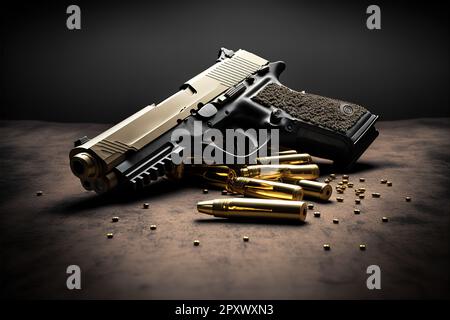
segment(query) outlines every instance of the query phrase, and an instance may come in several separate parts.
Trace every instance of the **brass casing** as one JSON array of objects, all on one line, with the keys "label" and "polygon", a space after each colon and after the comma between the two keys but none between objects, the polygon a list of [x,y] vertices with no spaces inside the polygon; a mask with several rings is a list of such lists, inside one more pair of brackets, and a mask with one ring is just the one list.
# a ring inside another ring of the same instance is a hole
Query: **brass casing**
[{"label": "brass casing", "polygon": [[177,181],[182,179],[184,177],[185,173],[185,166],[182,162],[181,164],[173,166],[173,168],[166,173],[166,175],[169,180],[173,180]]},{"label": "brass casing", "polygon": [[280,151],[279,150],[278,155],[286,155],[297,154],[297,151],[295,150],[286,150],[282,151]]},{"label": "brass casing", "polygon": [[245,177],[249,177],[262,179],[269,180],[279,180],[283,178],[290,178],[300,180],[313,180],[318,178],[320,173],[319,168],[316,164],[309,164],[305,165],[251,165],[241,169],[240,171],[240,175]]},{"label": "brass casing", "polygon": [[223,165],[213,165],[209,166],[201,165],[184,165],[184,177],[198,177],[202,179],[206,183],[211,186],[214,186],[222,189],[226,189],[230,179],[235,179],[236,175],[235,171],[227,166]]},{"label": "brass casing", "polygon": [[226,199],[219,199],[202,201],[197,204],[197,208],[199,212],[219,217],[228,218],[252,218],[273,219],[277,219],[299,221],[305,221],[307,213],[306,203],[301,201],[270,200],[266,199],[232,198],[228,198]]},{"label": "brass casing", "polygon": [[306,180],[302,180],[287,178],[282,178],[281,181],[285,183],[294,184],[299,186],[303,189],[304,197],[313,198],[318,199],[324,201],[328,200],[332,194],[332,188],[330,184],[314,181]]},{"label": "brass casing", "polygon": [[298,201],[303,199],[303,191],[300,186],[272,181],[243,177],[238,177],[234,179],[230,179],[227,187],[229,191],[236,192],[245,196],[258,198],[269,199],[291,200]]},{"label": "brass casing", "polygon": [[193,110],[197,110],[200,106],[208,103],[266,65],[268,61],[256,55],[244,50],[237,50],[233,56],[217,63],[186,82],[179,91],[157,105],[149,105],[106,131],[71,150],[69,155],[72,172],[81,179],[91,179],[105,176],[116,166],[125,160],[127,153],[137,152],[160,136],[176,126],[179,121],[187,118]]},{"label": "brass casing", "polygon": [[256,159],[257,164],[289,164],[296,165],[307,164],[312,162],[312,159],[310,155],[305,153],[301,153],[303,154],[290,154],[273,156],[261,157]]}]

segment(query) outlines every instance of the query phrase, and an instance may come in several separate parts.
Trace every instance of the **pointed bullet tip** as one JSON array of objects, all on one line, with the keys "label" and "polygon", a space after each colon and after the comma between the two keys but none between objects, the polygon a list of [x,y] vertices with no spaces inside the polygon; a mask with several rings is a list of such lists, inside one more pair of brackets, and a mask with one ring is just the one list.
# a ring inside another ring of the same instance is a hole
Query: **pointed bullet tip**
[{"label": "pointed bullet tip", "polygon": [[211,215],[213,214],[213,200],[208,200],[204,201],[201,201],[197,203],[197,209],[199,212]]}]

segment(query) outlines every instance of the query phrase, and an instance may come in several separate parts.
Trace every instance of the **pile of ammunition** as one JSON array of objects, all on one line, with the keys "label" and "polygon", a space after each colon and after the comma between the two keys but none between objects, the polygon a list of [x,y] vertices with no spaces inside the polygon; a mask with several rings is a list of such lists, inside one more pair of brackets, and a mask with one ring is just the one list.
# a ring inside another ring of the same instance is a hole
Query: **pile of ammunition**
[{"label": "pile of ammunition", "polygon": [[[210,186],[223,189],[222,194],[227,195],[231,194],[237,196],[232,198],[213,199],[199,202],[197,208],[199,212],[223,218],[265,218],[304,221],[307,214],[307,204],[301,200],[307,198],[326,202],[332,194],[332,188],[329,184],[315,181],[319,176],[319,168],[317,164],[313,164],[311,156],[305,153],[298,153],[293,149],[275,156],[256,158],[256,164],[248,165],[235,165],[231,166],[221,165],[190,165],[183,168],[183,177],[199,177],[202,181]],[[208,193],[208,189],[203,189],[203,193]]]}]

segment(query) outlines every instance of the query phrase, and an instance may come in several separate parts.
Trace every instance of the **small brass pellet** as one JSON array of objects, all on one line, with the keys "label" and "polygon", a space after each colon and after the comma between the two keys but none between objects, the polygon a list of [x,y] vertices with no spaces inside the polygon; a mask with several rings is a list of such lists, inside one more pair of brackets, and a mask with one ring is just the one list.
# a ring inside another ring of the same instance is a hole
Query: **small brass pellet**
[{"label": "small brass pellet", "polygon": [[391,181],[387,181],[387,186],[390,186],[388,187],[392,186],[392,182]]},{"label": "small brass pellet", "polygon": [[364,192],[367,190],[363,187],[362,187],[360,188],[359,189],[360,192]]},{"label": "small brass pellet", "polygon": [[36,194],[36,196],[42,196],[43,195],[43,191],[37,191]]},{"label": "small brass pellet", "polygon": [[386,184],[387,182],[387,180],[385,179],[381,179],[380,182],[382,184]]},{"label": "small brass pellet", "polygon": [[388,218],[386,217],[382,217],[382,221],[384,222],[388,222]]},{"label": "small brass pellet", "polygon": [[360,204],[361,202],[361,200],[359,199],[355,199],[355,204]]},{"label": "small brass pellet", "polygon": [[244,236],[243,239],[244,242],[248,242],[249,241],[249,237],[248,236]]},{"label": "small brass pellet", "polygon": [[338,197],[335,199],[339,202],[343,202],[345,200],[343,198],[339,197]]},{"label": "small brass pellet", "polygon": [[344,179],[342,180],[343,184],[348,184],[348,180],[346,179]]},{"label": "small brass pellet", "polygon": [[354,209],[354,214],[360,214],[360,209]]},{"label": "small brass pellet", "polygon": [[366,250],[366,245],[364,244],[360,244],[359,248],[361,248],[359,249],[363,251]]},{"label": "small brass pellet", "polygon": [[314,208],[314,204],[310,203],[309,202],[307,206],[309,210],[310,209],[313,209]]},{"label": "small brass pellet", "polygon": [[365,197],[365,195],[363,194],[359,194],[359,198],[362,199],[366,198]]},{"label": "small brass pellet", "polygon": [[340,223],[339,222],[339,221],[336,217],[334,220],[333,218],[333,223],[336,224]]},{"label": "small brass pellet", "polygon": [[226,190],[222,190],[222,195],[227,195],[228,193],[228,191]]},{"label": "small brass pellet", "polygon": [[328,183],[327,184],[331,182],[331,180],[327,178],[324,180],[324,183]]},{"label": "small brass pellet", "polygon": [[155,225],[151,225],[150,228],[152,230],[156,230],[157,226]]},{"label": "small brass pellet", "polygon": [[113,237],[113,233],[107,233],[106,235],[108,239],[114,238]]},{"label": "small brass pellet", "polygon": [[372,193],[372,197],[375,198],[380,198],[381,197],[380,193]]},{"label": "small brass pellet", "polygon": [[348,180],[349,179],[349,175],[343,175],[343,179],[347,179]]},{"label": "small brass pellet", "polygon": [[365,182],[365,178],[359,178],[360,183],[361,182]]},{"label": "small brass pellet", "polygon": [[335,179],[336,178],[336,174],[332,173],[334,174],[330,174],[330,178]]},{"label": "small brass pellet", "polygon": [[194,246],[199,246],[200,245],[200,241],[198,240],[194,240],[193,243]]},{"label": "small brass pellet", "polygon": [[346,185],[350,188],[353,188],[354,184],[350,182]]},{"label": "small brass pellet", "polygon": [[207,194],[209,192],[208,189],[203,189],[203,194]]},{"label": "small brass pellet", "polygon": [[118,222],[119,221],[119,217],[115,216],[117,217],[112,217],[112,222]]},{"label": "small brass pellet", "polygon": [[405,197],[405,200],[408,202],[412,201],[411,200],[411,198],[412,197],[409,196]]},{"label": "small brass pellet", "polygon": [[329,251],[331,248],[329,244],[324,244],[323,246],[324,250]]},{"label": "small brass pellet", "polygon": [[316,211],[315,213],[314,211],[314,217],[320,217],[321,213],[320,215],[320,212]]},{"label": "small brass pellet", "polygon": [[342,194],[344,193],[344,190],[342,189],[337,189],[337,191],[336,189],[337,193]]},{"label": "small brass pellet", "polygon": [[144,209],[148,209],[149,207],[149,203],[144,203],[143,206]]},{"label": "small brass pellet", "polygon": [[340,185],[342,186],[344,183],[341,181],[337,184]]}]

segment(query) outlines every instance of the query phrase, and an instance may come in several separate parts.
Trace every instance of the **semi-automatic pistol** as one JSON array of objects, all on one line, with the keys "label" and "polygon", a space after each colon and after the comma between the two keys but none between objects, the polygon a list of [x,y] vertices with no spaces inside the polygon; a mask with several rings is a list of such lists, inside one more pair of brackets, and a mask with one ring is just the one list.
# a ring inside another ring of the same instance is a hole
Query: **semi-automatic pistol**
[{"label": "semi-automatic pistol", "polygon": [[72,171],[81,181],[83,188],[101,193],[111,189],[118,185],[131,185],[139,188],[144,187],[163,176],[174,167],[172,156],[183,152],[183,148],[171,138],[174,130],[182,129],[193,133],[195,122],[201,122],[203,131],[214,127],[222,131],[231,128],[278,129],[279,144],[280,148],[297,149],[315,156],[332,160],[337,166],[348,168],[357,160],[379,134],[374,125],[378,117],[359,105],[288,88],[279,82],[279,76],[285,68],[285,62],[271,62],[245,50],[234,51],[222,48],[215,64],[183,84],[178,92],[156,105],[149,105],[101,134],[91,139],[84,137],[75,141],[75,146],[70,152],[70,166]]}]

